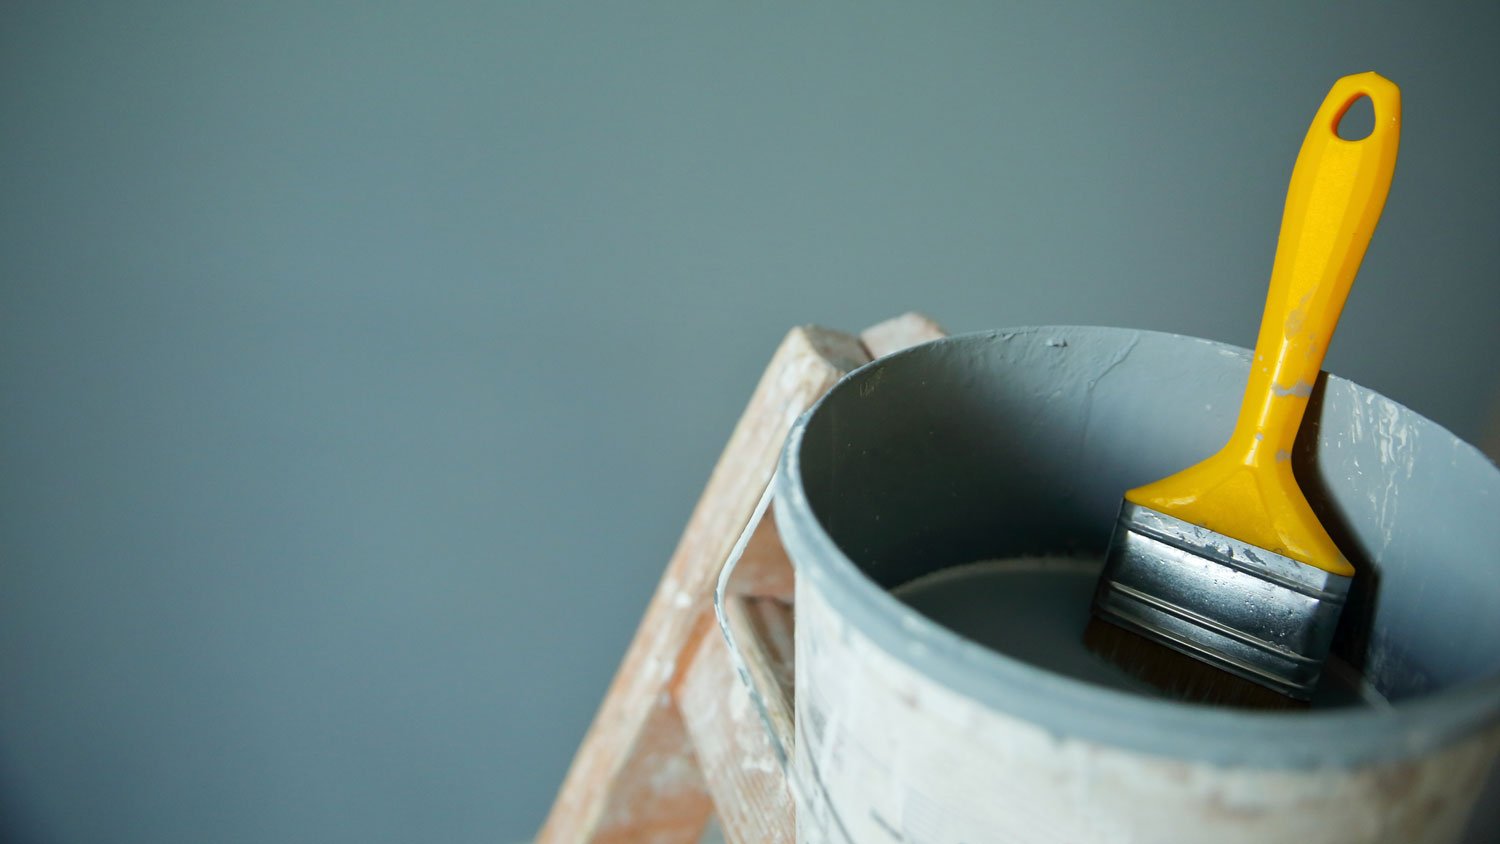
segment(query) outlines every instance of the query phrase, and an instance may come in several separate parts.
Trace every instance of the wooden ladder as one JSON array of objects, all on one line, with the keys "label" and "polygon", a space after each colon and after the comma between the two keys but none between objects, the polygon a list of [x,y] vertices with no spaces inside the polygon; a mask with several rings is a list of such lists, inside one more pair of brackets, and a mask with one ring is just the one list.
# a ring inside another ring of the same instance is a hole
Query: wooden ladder
[{"label": "wooden ladder", "polygon": [[[812,326],[793,329],[775,352],[714,469],[621,664],[574,759],[536,842],[545,844],[697,844],[712,816],[733,844],[791,844],[795,839],[794,808],[784,761],[793,750],[793,573],[774,526],[772,511],[759,507],[793,421],[847,372],[875,358],[944,335],[926,316],[911,313],[874,325],[856,336]],[[739,647],[743,667],[765,693],[756,701],[740,678],[712,607],[719,574],[742,536],[748,536],[726,590],[722,611]]]}]

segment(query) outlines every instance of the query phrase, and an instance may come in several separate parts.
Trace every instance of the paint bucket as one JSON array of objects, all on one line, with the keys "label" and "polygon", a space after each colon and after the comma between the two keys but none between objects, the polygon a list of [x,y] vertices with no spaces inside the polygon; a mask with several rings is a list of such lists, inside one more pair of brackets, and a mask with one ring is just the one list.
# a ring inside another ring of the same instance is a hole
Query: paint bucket
[{"label": "paint bucket", "polygon": [[[1044,327],[952,337],[906,350],[852,372],[794,426],[773,491],[778,528],[796,568],[796,743],[793,766],[799,841],[844,844],[996,842],[1035,844],[1322,842],[1405,844],[1458,841],[1500,746],[1500,517],[1500,472],[1484,456],[1434,423],[1362,387],[1330,376],[1317,387],[1293,460],[1301,484],[1323,521],[1360,570],[1334,646],[1340,658],[1359,669],[1390,705],[1339,705],[1305,712],[1263,713],[1170,702],[1075,679],[962,637],[893,596],[890,590],[938,571],[979,560],[1062,555],[1073,561],[1058,570],[1088,577],[1107,544],[1123,490],[1186,466],[1216,450],[1231,429],[1248,370],[1249,352],[1201,339],[1109,328]],[[1088,608],[1073,607],[1079,637]]]}]

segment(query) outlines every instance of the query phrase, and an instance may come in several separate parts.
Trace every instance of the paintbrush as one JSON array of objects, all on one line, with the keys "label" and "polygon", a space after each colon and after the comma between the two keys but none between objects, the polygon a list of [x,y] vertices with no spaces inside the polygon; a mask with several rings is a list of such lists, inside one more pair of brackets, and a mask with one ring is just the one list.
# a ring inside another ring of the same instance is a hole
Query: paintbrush
[{"label": "paintbrush", "polygon": [[[1227,705],[1278,708],[1305,706],[1317,686],[1354,570],[1312,511],[1294,476],[1290,456],[1314,384],[1341,311],[1388,194],[1398,148],[1401,100],[1397,86],[1373,72],[1338,79],[1321,105],[1303,143],[1291,176],[1265,310],[1238,419],[1227,444],[1213,456],[1169,477],[1126,492],[1101,575],[1085,640],[1090,648],[1127,671],[1182,699]],[[1375,129],[1362,140],[1344,140],[1337,131],[1348,109],[1364,96],[1374,107]]]}]

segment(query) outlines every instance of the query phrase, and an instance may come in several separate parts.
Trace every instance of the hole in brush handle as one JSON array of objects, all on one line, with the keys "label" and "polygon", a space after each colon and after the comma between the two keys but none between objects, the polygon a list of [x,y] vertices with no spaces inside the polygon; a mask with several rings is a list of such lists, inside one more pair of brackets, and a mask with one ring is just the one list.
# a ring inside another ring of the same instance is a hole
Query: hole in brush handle
[{"label": "hole in brush handle", "polygon": [[1335,133],[1342,139],[1350,142],[1363,140],[1373,133],[1375,122],[1375,111],[1373,102],[1368,95],[1361,94],[1339,112],[1335,117]]}]

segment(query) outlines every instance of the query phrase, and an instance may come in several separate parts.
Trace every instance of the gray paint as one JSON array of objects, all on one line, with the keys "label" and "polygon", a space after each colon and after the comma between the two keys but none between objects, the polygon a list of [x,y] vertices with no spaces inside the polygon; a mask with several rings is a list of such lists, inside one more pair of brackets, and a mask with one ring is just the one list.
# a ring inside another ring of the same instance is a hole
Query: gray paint
[{"label": "gray paint", "polygon": [[1208,341],[1150,332],[1088,327],[1040,327],[980,333],[929,343],[868,365],[847,376],[798,423],[788,443],[776,493],[777,523],[798,570],[851,626],[920,672],[986,705],[1066,736],[1174,758],[1269,768],[1345,767],[1430,753],[1500,721],[1500,588],[1493,549],[1500,547],[1500,471],[1475,449],[1409,410],[1340,378],[1326,377],[1299,441],[1294,470],[1312,505],[1356,567],[1356,581],[1374,594],[1346,609],[1334,650],[1393,704],[1391,710],[1331,709],[1297,713],[1252,713],[1145,698],[1056,674],[966,640],[903,605],[887,589],[953,565],[1030,554],[1103,554],[1123,491],[1205,458],[1227,439],[1248,371],[1250,352]]},{"label": "gray paint", "polygon": [[6,0],[0,21],[0,839],[22,842],[501,841],[526,839],[540,821],[719,449],[778,337],[801,321],[853,329],[917,306],[959,332],[1007,324],[1080,322],[1153,328],[1253,344],[1288,174],[1310,114],[1335,76],[1374,67],[1403,85],[1406,124],[1395,185],[1327,365],[1480,442],[1493,417],[1500,303],[1500,155],[1500,5],[1465,3],[1072,3],[564,4]]},{"label": "gray paint", "polygon": [[[935,571],[890,590],[892,595],[938,624],[969,640],[1031,665],[1087,682],[1154,698],[1169,697],[1088,649],[1079,633],[1089,622],[1093,596],[1104,563],[1098,557],[1026,557],[981,561]],[[1385,708],[1390,705],[1352,669],[1338,661],[1325,673],[1309,704],[1316,708],[1356,706]]]}]

